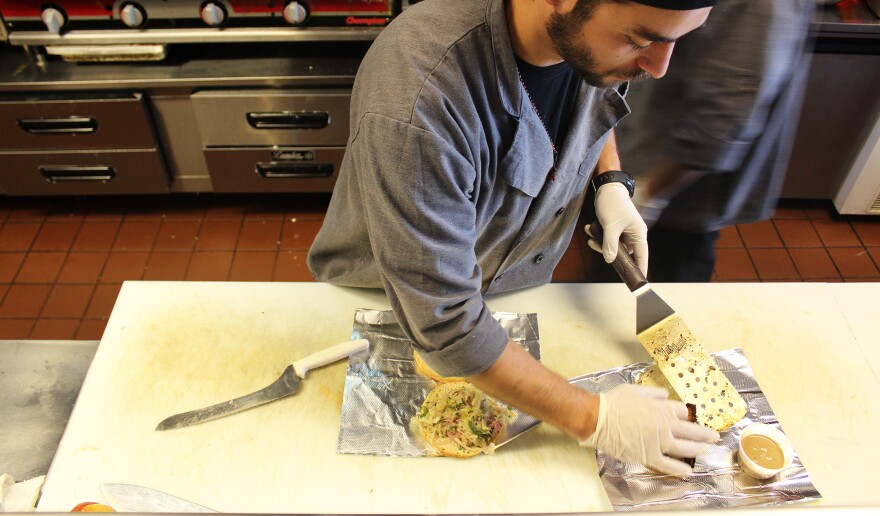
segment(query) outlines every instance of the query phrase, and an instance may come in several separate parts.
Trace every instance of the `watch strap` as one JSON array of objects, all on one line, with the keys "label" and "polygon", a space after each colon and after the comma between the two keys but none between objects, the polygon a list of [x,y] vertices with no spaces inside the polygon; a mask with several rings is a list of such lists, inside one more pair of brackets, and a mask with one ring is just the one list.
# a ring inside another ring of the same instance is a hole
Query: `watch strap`
[{"label": "watch strap", "polygon": [[633,176],[623,171],[617,170],[608,170],[594,177],[591,182],[594,192],[598,190],[602,186],[609,183],[616,182],[622,183],[628,190],[630,197],[634,196],[635,186],[635,182]]}]

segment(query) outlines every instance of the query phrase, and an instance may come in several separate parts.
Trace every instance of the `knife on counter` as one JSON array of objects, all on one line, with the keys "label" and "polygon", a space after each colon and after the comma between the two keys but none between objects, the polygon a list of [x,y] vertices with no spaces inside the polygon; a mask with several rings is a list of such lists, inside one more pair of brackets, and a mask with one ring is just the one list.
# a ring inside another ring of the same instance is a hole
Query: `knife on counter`
[{"label": "knife on counter", "polygon": [[136,485],[119,483],[106,483],[101,486],[102,491],[107,499],[110,506],[121,512],[156,513],[212,513],[219,512],[203,506],[154,489]]},{"label": "knife on counter", "polygon": [[266,387],[255,392],[227,401],[206,407],[170,416],[159,423],[155,430],[160,431],[180,428],[197,424],[227,416],[295,394],[300,389],[301,381],[311,369],[323,366],[368,349],[370,343],[365,339],[358,339],[335,345],[298,360],[287,367],[278,379]]}]

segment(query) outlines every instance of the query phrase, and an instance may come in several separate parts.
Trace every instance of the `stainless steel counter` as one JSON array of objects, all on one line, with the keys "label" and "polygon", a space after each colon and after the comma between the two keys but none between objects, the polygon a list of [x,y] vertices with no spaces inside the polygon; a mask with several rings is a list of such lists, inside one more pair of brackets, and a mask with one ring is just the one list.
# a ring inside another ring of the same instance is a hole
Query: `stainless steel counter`
[{"label": "stainless steel counter", "polygon": [[0,419],[0,473],[8,473],[18,481],[25,480],[47,473],[91,362],[97,350],[98,341],[0,341],[0,405],[2,412]]},{"label": "stainless steel counter", "polygon": [[360,62],[369,44],[364,42],[342,43],[311,43],[184,45],[173,47],[164,61],[137,63],[69,63],[53,57],[41,65],[19,47],[0,46],[0,92],[13,92],[135,89],[140,91],[159,90],[163,93],[178,91],[185,92],[204,87],[218,88],[268,86],[272,87],[329,86],[351,85]]}]

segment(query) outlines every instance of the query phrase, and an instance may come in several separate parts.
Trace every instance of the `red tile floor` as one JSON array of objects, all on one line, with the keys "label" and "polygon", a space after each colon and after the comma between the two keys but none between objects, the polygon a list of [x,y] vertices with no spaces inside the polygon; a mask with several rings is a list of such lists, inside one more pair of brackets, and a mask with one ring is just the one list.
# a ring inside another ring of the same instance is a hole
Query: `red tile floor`
[{"label": "red tile floor", "polygon": [[[0,198],[0,339],[100,339],[123,280],[259,281],[313,281],[304,262],[307,251],[322,222],[329,196],[324,194],[246,195],[179,194],[166,196],[87,198]],[[829,201],[782,200],[772,220],[725,229],[717,245],[718,258],[714,281],[880,281],[880,218],[839,216]],[[591,282],[591,268],[599,257],[586,246],[586,236],[579,231],[553,276],[556,282]]]}]

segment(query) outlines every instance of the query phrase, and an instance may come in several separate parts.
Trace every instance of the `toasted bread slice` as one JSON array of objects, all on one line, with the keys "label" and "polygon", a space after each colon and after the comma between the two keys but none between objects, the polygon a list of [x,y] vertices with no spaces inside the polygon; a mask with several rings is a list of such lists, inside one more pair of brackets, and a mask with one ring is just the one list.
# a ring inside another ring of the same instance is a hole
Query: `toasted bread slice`
[{"label": "toasted bread slice", "polygon": [[673,387],[656,364],[654,364],[643,371],[636,381],[637,384],[649,387],[656,387],[665,389],[668,391],[670,400],[682,401],[676,393]]},{"label": "toasted bread slice", "polygon": [[439,374],[428,366],[421,357],[418,352],[414,351],[413,354],[413,359],[416,373],[426,377],[434,381],[443,383],[448,382],[460,382],[467,380],[463,377],[444,377]]}]

